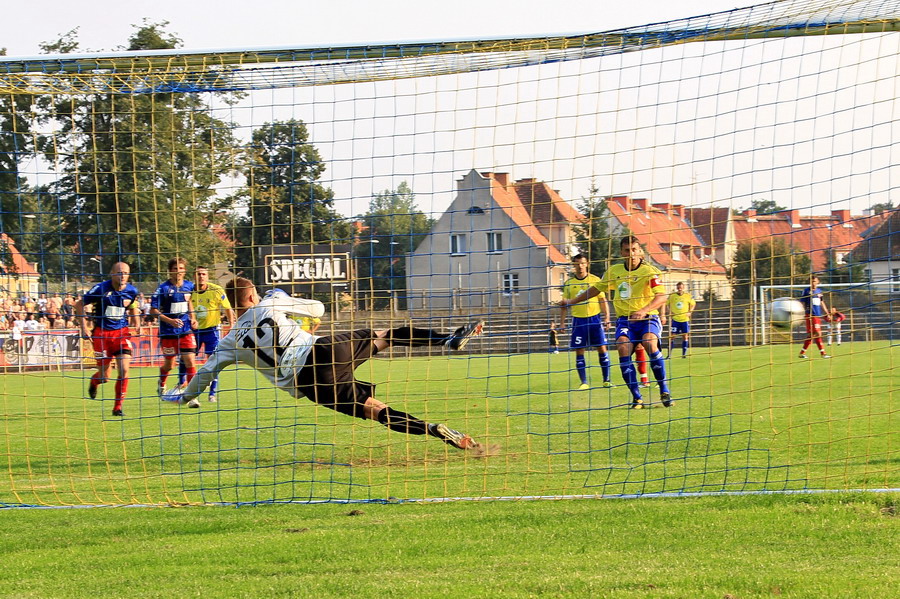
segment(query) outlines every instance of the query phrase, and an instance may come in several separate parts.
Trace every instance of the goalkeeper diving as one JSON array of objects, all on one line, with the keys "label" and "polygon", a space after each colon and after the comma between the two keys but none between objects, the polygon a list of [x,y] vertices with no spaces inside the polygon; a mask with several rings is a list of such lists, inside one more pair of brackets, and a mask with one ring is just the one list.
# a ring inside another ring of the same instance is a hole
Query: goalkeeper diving
[{"label": "goalkeeper diving", "polygon": [[380,351],[392,345],[408,347],[445,346],[453,350],[461,350],[471,338],[482,334],[484,322],[477,322],[461,327],[449,335],[430,329],[405,327],[383,330],[362,329],[328,336],[316,336],[303,329],[300,318],[321,318],[325,306],[317,300],[295,298],[278,289],[270,291],[261,299],[251,280],[238,277],[225,284],[225,292],[238,317],[232,329],[186,387],[164,392],[162,399],[195,408],[201,407],[197,398],[224,368],[239,362],[250,365],[276,386],[296,398],[305,397],[323,406],[357,418],[375,420],[390,429],[412,435],[431,435],[458,449],[478,449],[481,445],[469,436],[439,423],[429,423],[387,405],[374,397],[375,385],[355,378],[355,369]]}]

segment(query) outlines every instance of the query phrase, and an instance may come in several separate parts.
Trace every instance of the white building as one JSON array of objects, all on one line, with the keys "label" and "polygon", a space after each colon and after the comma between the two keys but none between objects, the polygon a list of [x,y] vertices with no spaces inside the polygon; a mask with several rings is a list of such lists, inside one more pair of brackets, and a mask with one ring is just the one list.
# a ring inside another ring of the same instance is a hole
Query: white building
[{"label": "white building", "polygon": [[570,260],[568,253],[574,239],[572,225],[582,220],[582,216],[545,183],[526,178],[512,183],[506,173],[478,172],[474,169],[457,181],[457,195],[449,207],[437,221],[430,234],[407,258],[407,287],[409,308],[413,310],[493,310],[501,308],[546,306],[559,299],[559,286],[565,281]]}]

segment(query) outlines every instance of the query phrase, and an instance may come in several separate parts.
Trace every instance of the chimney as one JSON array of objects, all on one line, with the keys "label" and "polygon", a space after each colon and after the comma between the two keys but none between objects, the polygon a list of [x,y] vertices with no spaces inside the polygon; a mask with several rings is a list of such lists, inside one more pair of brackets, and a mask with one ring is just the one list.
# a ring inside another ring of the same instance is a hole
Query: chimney
[{"label": "chimney", "polygon": [[833,219],[835,220],[845,228],[850,228],[853,226],[851,222],[850,211],[849,209],[839,209],[837,210],[832,210],[831,213]]},{"label": "chimney", "polygon": [[750,208],[744,210],[743,214],[747,217],[747,222],[758,222],[756,209]]},{"label": "chimney", "polygon": [[673,204],[672,208],[675,214],[679,218],[682,220],[685,220],[685,209],[684,205],[678,204]]},{"label": "chimney", "polygon": [[630,213],[632,207],[631,205],[632,201],[630,196],[625,195],[623,196],[607,196],[603,199],[608,202],[616,202],[620,204],[626,214]]},{"label": "chimney", "polygon": [[635,210],[641,210],[647,213],[649,206],[649,200],[644,198],[636,198],[632,200],[632,204]]},{"label": "chimney", "polygon": [[792,228],[801,228],[799,210],[795,209],[785,211],[785,213],[787,218],[790,222]]},{"label": "chimney", "polygon": [[670,209],[671,207],[669,203],[659,203],[657,204],[653,204],[653,208],[654,208],[662,212],[668,216],[671,216],[671,212]]},{"label": "chimney", "polygon": [[505,189],[507,188],[509,180],[509,173],[494,173],[493,178]]}]

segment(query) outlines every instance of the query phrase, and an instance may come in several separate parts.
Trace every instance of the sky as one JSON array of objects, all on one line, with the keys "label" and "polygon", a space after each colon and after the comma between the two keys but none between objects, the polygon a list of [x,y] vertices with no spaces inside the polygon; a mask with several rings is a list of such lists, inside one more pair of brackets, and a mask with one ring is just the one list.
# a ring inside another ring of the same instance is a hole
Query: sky
[{"label": "sky", "polygon": [[78,27],[83,50],[112,51],[123,44],[132,30],[131,26],[145,19],[170,22],[169,30],[181,37],[186,48],[197,49],[358,44],[367,43],[597,32],[706,14],[755,4],[750,0],[644,0],[625,2],[618,0],[563,0],[559,2],[526,0],[513,3],[506,0],[456,0],[452,2],[397,0],[341,0],[310,2],[294,0],[219,1],[197,0],[91,0],[85,3],[68,0],[44,0],[39,3],[39,18],[35,17],[35,7],[26,2],[11,2],[3,9],[6,23],[27,23],[27,26],[6,27],[0,37],[0,48],[5,47],[9,56],[32,56],[40,53],[39,43],[57,39],[59,35]]},{"label": "sky", "polygon": [[[384,82],[255,91],[238,106],[219,106],[217,116],[234,123],[241,140],[262,123],[296,118],[304,121],[328,168],[322,183],[335,191],[335,207],[347,216],[364,212],[372,196],[407,181],[425,212],[441,213],[456,194],[456,183],[470,170],[508,172],[514,180],[531,177],[547,182],[569,201],[577,202],[595,182],[603,195],[626,194],[662,202],[747,208],[754,199],[770,199],[783,206],[820,214],[847,207],[857,214],[876,202],[889,201],[900,180],[900,146],[893,133],[900,103],[896,96],[898,35],[796,37],[792,40],[685,44],[603,58],[496,71]],[[308,2],[274,0],[209,2],[186,0],[64,2],[44,0],[39,20],[24,2],[5,8],[9,22],[28,22],[28,27],[8,27],[0,36],[8,56],[37,56],[41,44],[77,27],[82,53],[119,51],[137,23],[168,21],[167,31],[180,37],[186,50],[282,47],[304,48],[399,42],[545,36],[601,32],[711,14],[755,5],[751,0],[578,0],[570,2],[469,0],[415,3],[401,0]],[[45,183],[57,175],[38,163],[31,182]]]}]

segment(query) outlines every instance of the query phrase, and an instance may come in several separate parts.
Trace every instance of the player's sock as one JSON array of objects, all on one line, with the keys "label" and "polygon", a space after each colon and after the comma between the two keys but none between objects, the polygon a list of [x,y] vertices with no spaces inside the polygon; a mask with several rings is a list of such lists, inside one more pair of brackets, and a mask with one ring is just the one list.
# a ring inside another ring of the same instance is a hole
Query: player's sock
[{"label": "player's sock", "polygon": [[423,421],[404,412],[386,406],[377,415],[378,422],[392,430],[413,435],[422,435],[429,432],[427,424]]},{"label": "player's sock", "polygon": [[805,352],[809,347],[811,344],[811,339],[806,339],[803,344],[802,348],[801,353],[805,353]]},{"label": "player's sock", "polygon": [[620,368],[624,382],[635,399],[640,399],[641,395],[638,383],[636,370],[633,362],[631,356],[619,356],[619,362]]},{"label": "player's sock", "polygon": [[190,367],[186,369],[186,374],[185,383],[188,383],[193,379],[197,372],[197,368],[195,367]]},{"label": "player's sock", "polygon": [[661,351],[658,350],[650,356],[650,365],[660,389],[661,394],[670,392],[666,382],[665,362]]},{"label": "player's sock", "polygon": [[89,385],[96,388],[101,383],[100,376],[100,372],[96,372],[91,376],[90,380]]},{"label": "player's sock", "polygon": [[682,355],[687,355],[689,344],[688,340],[683,340],[681,345],[682,351]]},{"label": "player's sock", "polygon": [[821,338],[816,338],[815,342],[817,346],[821,353],[825,353],[825,351]]},{"label": "player's sock", "polygon": [[604,352],[599,354],[599,359],[603,378],[604,382],[611,382],[611,361],[608,352]]},{"label": "player's sock", "polygon": [[123,403],[123,399],[119,398],[117,398],[114,402],[113,410],[121,410],[122,408]]},{"label": "player's sock", "polygon": [[158,383],[160,387],[165,387],[166,382],[169,374],[168,372],[164,373],[160,370],[159,379],[159,383]]},{"label": "player's sock", "polygon": [[118,403],[126,396],[128,385],[128,378],[120,378],[116,380],[115,387],[115,398]]},{"label": "player's sock", "polygon": [[433,345],[441,345],[447,341],[448,336],[432,329],[427,329],[411,327],[398,327],[390,330],[386,339],[393,345],[404,347],[411,347]]},{"label": "player's sock", "polygon": [[179,360],[178,367],[178,385],[181,386],[186,382],[188,369],[187,368],[182,360]]},{"label": "player's sock", "polygon": [[210,396],[214,396],[217,394],[218,380],[217,378],[210,383],[209,390],[209,394]]},{"label": "player's sock", "polygon": [[577,355],[576,358],[576,369],[582,384],[587,384],[586,360],[584,355]]}]

